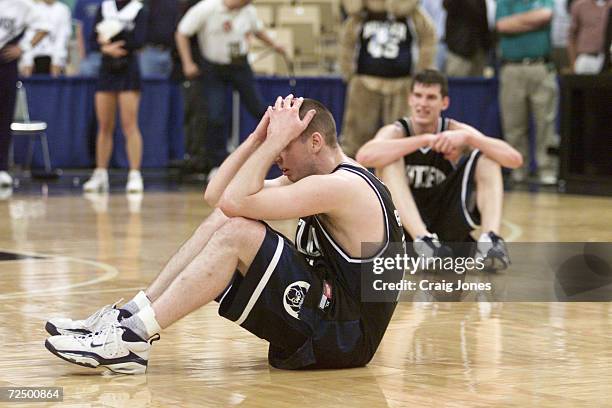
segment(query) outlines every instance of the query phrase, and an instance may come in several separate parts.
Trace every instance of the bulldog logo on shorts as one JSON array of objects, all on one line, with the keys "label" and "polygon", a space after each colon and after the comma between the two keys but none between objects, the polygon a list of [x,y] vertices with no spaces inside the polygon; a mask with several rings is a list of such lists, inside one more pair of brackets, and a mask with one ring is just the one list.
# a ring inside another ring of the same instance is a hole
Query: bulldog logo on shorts
[{"label": "bulldog logo on shorts", "polygon": [[309,282],[301,281],[297,281],[289,285],[288,285],[284,292],[283,303],[285,309],[288,314],[294,318],[299,319],[298,314],[300,310],[310,286]]}]

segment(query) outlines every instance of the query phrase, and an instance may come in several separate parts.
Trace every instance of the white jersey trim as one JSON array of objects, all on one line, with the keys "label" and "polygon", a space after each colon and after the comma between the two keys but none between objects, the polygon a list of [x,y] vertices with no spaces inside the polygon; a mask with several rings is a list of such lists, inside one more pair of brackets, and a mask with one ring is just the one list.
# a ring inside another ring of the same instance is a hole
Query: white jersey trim
[{"label": "white jersey trim", "polygon": [[467,209],[467,186],[472,167],[475,160],[475,158],[479,151],[478,149],[474,149],[471,153],[465,168],[462,181],[461,192],[461,203],[464,216],[471,228],[475,229],[479,227],[479,226],[473,219]]}]

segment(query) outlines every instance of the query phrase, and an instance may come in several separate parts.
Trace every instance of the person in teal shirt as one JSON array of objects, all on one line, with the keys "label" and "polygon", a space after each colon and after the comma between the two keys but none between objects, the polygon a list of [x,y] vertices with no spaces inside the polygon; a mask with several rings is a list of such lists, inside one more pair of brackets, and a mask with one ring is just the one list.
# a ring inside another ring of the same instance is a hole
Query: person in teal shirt
[{"label": "person in teal shirt", "polygon": [[74,10],[75,2],[77,0],[59,0],[63,3],[69,6],[72,12]]},{"label": "person in teal shirt", "polygon": [[[505,139],[525,157],[531,157],[529,153],[529,117],[533,115],[535,130],[536,159],[537,165],[530,174],[543,184],[555,184],[557,177],[557,160],[547,155],[548,147],[556,143],[555,120],[558,92],[555,72],[549,57],[552,51],[551,34],[551,22],[553,14],[553,0],[498,0],[496,12],[496,26],[500,39],[501,66],[500,77],[500,104],[503,128]],[[514,180],[520,182],[525,181],[528,174],[518,169],[513,172]]]}]

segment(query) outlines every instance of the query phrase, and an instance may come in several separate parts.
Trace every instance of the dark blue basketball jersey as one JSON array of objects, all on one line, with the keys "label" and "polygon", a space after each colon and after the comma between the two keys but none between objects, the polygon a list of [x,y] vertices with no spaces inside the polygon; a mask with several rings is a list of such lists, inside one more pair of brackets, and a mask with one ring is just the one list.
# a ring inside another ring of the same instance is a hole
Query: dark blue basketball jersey
[{"label": "dark blue basketball jersey", "polygon": [[382,208],[385,226],[385,237],[379,252],[371,258],[351,258],[327,231],[319,214],[299,219],[295,242],[297,249],[304,255],[308,263],[317,271],[322,271],[324,281],[330,282],[333,289],[333,303],[320,322],[314,341],[315,354],[320,350],[336,350],[332,353],[328,352],[316,359],[323,368],[327,360],[338,366],[358,366],[367,364],[374,354],[382,338],[396,306],[397,300],[386,302],[362,302],[361,297],[361,271],[371,270],[375,257],[395,257],[404,255],[405,239],[399,215],[393,204],[390,192],[382,182],[364,168],[343,162],[334,171],[347,171],[358,175],[364,179],[375,192]]},{"label": "dark blue basketball jersey", "polygon": [[390,18],[386,12],[380,13],[370,13],[366,14],[360,34],[360,45],[357,66],[357,73],[359,74],[390,78],[409,76],[412,71],[412,50],[413,36],[408,17],[398,20]]},{"label": "dark blue basketball jersey", "polygon": [[[444,182],[449,174],[454,171],[455,167],[453,163],[445,158],[442,153],[436,152],[428,148],[421,148],[405,156],[404,157],[407,175],[412,194],[417,202],[428,199],[428,190]],[[404,130],[406,137],[416,136],[410,118],[405,117],[397,120]],[[440,117],[438,123],[438,128],[436,133],[440,133],[449,129],[450,119],[446,118]]]}]

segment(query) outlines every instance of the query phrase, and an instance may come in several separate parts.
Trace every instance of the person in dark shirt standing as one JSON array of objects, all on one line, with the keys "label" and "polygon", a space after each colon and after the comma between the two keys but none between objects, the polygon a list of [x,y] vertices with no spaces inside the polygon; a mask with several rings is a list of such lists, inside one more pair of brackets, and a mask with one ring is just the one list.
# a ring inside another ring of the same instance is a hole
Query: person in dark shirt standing
[{"label": "person in dark shirt standing", "polygon": [[83,186],[85,192],[95,192],[108,191],[109,186],[107,170],[113,149],[113,138],[116,110],[119,105],[122,129],[125,137],[130,170],[126,187],[127,192],[143,192],[143,183],[140,171],[142,152],[142,137],[138,125],[138,113],[141,86],[139,65],[136,53],[143,45],[146,39],[147,14],[141,2],[134,0],[104,0],[96,17],[96,29],[92,34],[90,43],[92,49],[102,51],[102,64],[100,70],[96,95],[96,113],[99,125],[96,149],[96,168],[92,176]]},{"label": "person in dark shirt standing", "polygon": [[101,62],[101,55],[99,50],[95,51],[91,49],[90,40],[94,28],[97,12],[102,0],[78,0],[75,6],[73,19],[76,20],[76,33],[79,52],[80,56],[79,73],[81,75],[93,77],[98,75]]},{"label": "person in dark shirt standing", "polygon": [[444,0],[444,6],[447,10],[446,29],[446,42],[448,49],[446,69],[446,74],[451,77],[482,76],[486,64],[487,56],[492,44],[491,32],[489,30],[487,18],[487,6],[485,0]]},{"label": "person in dark shirt standing", "polygon": [[167,79],[172,71],[172,51],[175,47],[174,38],[174,32],[178,23],[179,7],[176,0],[149,0],[148,5],[149,12],[148,17],[147,39],[145,45],[140,55],[140,64],[141,72],[144,77],[155,76],[162,76]]}]

